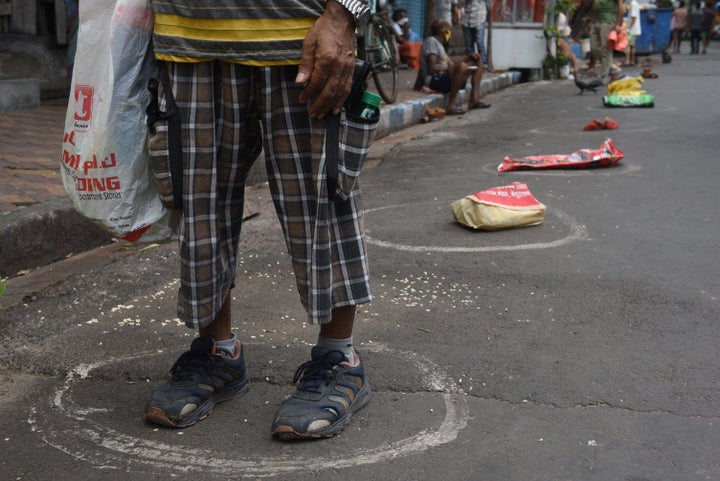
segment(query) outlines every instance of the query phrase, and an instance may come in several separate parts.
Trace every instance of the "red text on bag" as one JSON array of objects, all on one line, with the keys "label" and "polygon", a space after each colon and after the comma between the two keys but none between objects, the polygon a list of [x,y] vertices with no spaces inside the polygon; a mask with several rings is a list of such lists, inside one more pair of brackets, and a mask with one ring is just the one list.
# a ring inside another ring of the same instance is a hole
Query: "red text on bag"
[{"label": "red text on bag", "polygon": [[74,128],[78,131],[88,131],[90,127],[92,118],[92,113],[94,90],[93,86],[87,85],[76,85],[74,94],[76,103],[76,109],[74,115]]}]

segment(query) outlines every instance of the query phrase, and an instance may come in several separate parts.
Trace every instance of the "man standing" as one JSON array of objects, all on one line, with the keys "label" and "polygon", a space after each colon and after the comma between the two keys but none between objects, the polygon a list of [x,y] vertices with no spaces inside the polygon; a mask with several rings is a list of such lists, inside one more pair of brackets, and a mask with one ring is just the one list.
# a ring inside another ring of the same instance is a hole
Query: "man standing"
[{"label": "man standing", "polygon": [[435,0],[435,19],[441,19],[452,25],[457,25],[459,20],[459,13],[458,0]]},{"label": "man standing", "polygon": [[487,9],[485,0],[466,0],[464,16],[461,21],[467,54],[478,53],[481,55],[483,65],[487,69],[488,62],[487,53],[485,47],[485,38]]},{"label": "man standing", "polygon": [[637,0],[631,0],[627,24],[628,42],[625,63],[627,66],[635,65],[636,61],[635,50],[636,38],[642,34],[640,16],[640,8]]},{"label": "man standing", "polygon": [[702,53],[707,55],[707,47],[709,43],[712,33],[713,26],[715,17],[715,12],[711,6],[710,2],[706,2],[705,8],[703,13],[702,29],[702,33],[701,31],[703,49]]},{"label": "man standing", "polygon": [[468,105],[469,109],[487,108],[491,106],[478,99],[479,86],[483,71],[480,55],[476,53],[468,55],[461,61],[453,62],[447,54],[445,46],[449,44],[451,33],[451,27],[449,23],[440,19],[435,19],[431,25],[431,36],[424,41],[421,53],[421,74],[425,82],[425,87],[431,90],[449,94],[446,108],[448,115],[459,115],[464,113],[463,109],[456,104],[459,90],[465,86],[469,76],[471,81],[471,91]]},{"label": "man standing", "polygon": [[[172,379],[154,391],[146,407],[145,420],[173,427],[187,427],[207,417],[216,403],[244,394],[249,388],[242,345],[232,332],[231,290],[234,286],[245,180],[262,142],[272,196],[291,258],[300,298],[311,323],[320,325],[318,340],[308,360],[297,371],[298,388],[279,408],[270,431],[281,439],[335,436],[347,425],[353,413],[369,402],[370,392],[361,358],[353,346],[352,333],[356,305],[371,301],[363,232],[363,215],[357,187],[347,201],[329,202],[323,151],[326,115],[339,113],[350,90],[354,65],[354,29],[369,16],[369,8],[357,0],[308,0],[302,2],[205,0],[199,9],[196,0],[165,0],[152,2],[155,15],[154,51],[169,73],[169,85],[162,84],[161,108],[172,94],[182,121],[183,155],[183,222],[180,237],[181,279],[178,300],[178,317],[200,334],[172,368]],[[152,134],[150,152],[167,152],[165,136]]]},{"label": "man standing", "polygon": [[685,1],[680,0],[678,8],[673,10],[672,19],[673,23],[672,40],[673,53],[679,54],[683,35],[688,29],[688,21],[689,13],[685,6]]},{"label": "man standing", "polygon": [[703,26],[704,12],[699,1],[695,3],[693,10],[690,13],[688,23],[690,32],[691,46],[691,54],[699,54],[700,52],[701,35]]},{"label": "man standing", "polygon": [[593,8],[592,23],[590,34],[591,46],[591,51],[594,59],[601,62],[601,68],[598,76],[604,82],[613,81],[620,77],[622,71],[615,63],[613,57],[613,51],[608,48],[607,43],[608,34],[614,29],[618,31],[622,28],[623,10],[623,5],[622,0],[595,0]]}]

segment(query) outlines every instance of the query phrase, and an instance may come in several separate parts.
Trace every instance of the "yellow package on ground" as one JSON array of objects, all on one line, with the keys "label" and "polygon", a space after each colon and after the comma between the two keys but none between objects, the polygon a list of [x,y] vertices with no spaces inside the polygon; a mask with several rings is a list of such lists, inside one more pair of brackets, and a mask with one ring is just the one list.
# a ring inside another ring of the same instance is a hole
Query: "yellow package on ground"
[{"label": "yellow package on ground", "polygon": [[644,82],[644,78],[641,76],[637,77],[633,77],[623,78],[610,83],[608,86],[608,94],[611,95],[616,93],[629,94],[634,92],[641,93],[645,93],[645,91],[640,88],[642,83]]},{"label": "yellow package on ground", "polygon": [[454,219],[461,224],[472,228],[490,231],[520,227],[538,225],[544,220],[546,206],[536,200],[524,183],[516,182],[510,185],[493,188],[467,196],[451,204],[451,209]]}]

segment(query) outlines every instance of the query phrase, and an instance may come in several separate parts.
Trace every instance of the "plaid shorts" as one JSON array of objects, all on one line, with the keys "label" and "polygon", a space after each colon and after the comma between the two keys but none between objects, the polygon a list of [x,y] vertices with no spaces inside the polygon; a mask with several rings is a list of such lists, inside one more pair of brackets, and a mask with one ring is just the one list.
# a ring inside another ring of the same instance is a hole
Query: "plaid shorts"
[{"label": "plaid shorts", "polygon": [[[291,258],[300,298],[312,324],[330,322],[332,308],[365,303],[371,300],[366,252],[363,239],[364,227],[363,212],[358,186],[345,202],[329,202],[326,187],[323,121],[309,118],[306,104],[297,101],[301,88],[294,83],[297,67],[252,67],[216,61],[212,62],[168,64],[173,93],[181,115],[183,127],[183,220],[180,237],[181,279],[178,300],[178,316],[191,328],[205,327],[213,321],[235,283],[238,244],[241,227],[245,184],[250,167],[257,156],[261,124],[269,186]],[[161,151],[163,146],[152,144],[157,138],[150,136],[150,150]],[[165,104],[161,93],[161,108]]]}]

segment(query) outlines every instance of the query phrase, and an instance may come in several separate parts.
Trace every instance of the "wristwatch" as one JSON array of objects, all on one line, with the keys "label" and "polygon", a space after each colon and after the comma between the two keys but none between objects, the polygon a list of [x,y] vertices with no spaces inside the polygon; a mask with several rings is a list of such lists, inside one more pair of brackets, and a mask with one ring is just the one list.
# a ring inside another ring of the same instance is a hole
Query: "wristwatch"
[{"label": "wristwatch", "polygon": [[335,2],[342,6],[351,13],[355,21],[356,26],[364,25],[368,20],[371,14],[369,6],[361,0],[335,0]]}]

